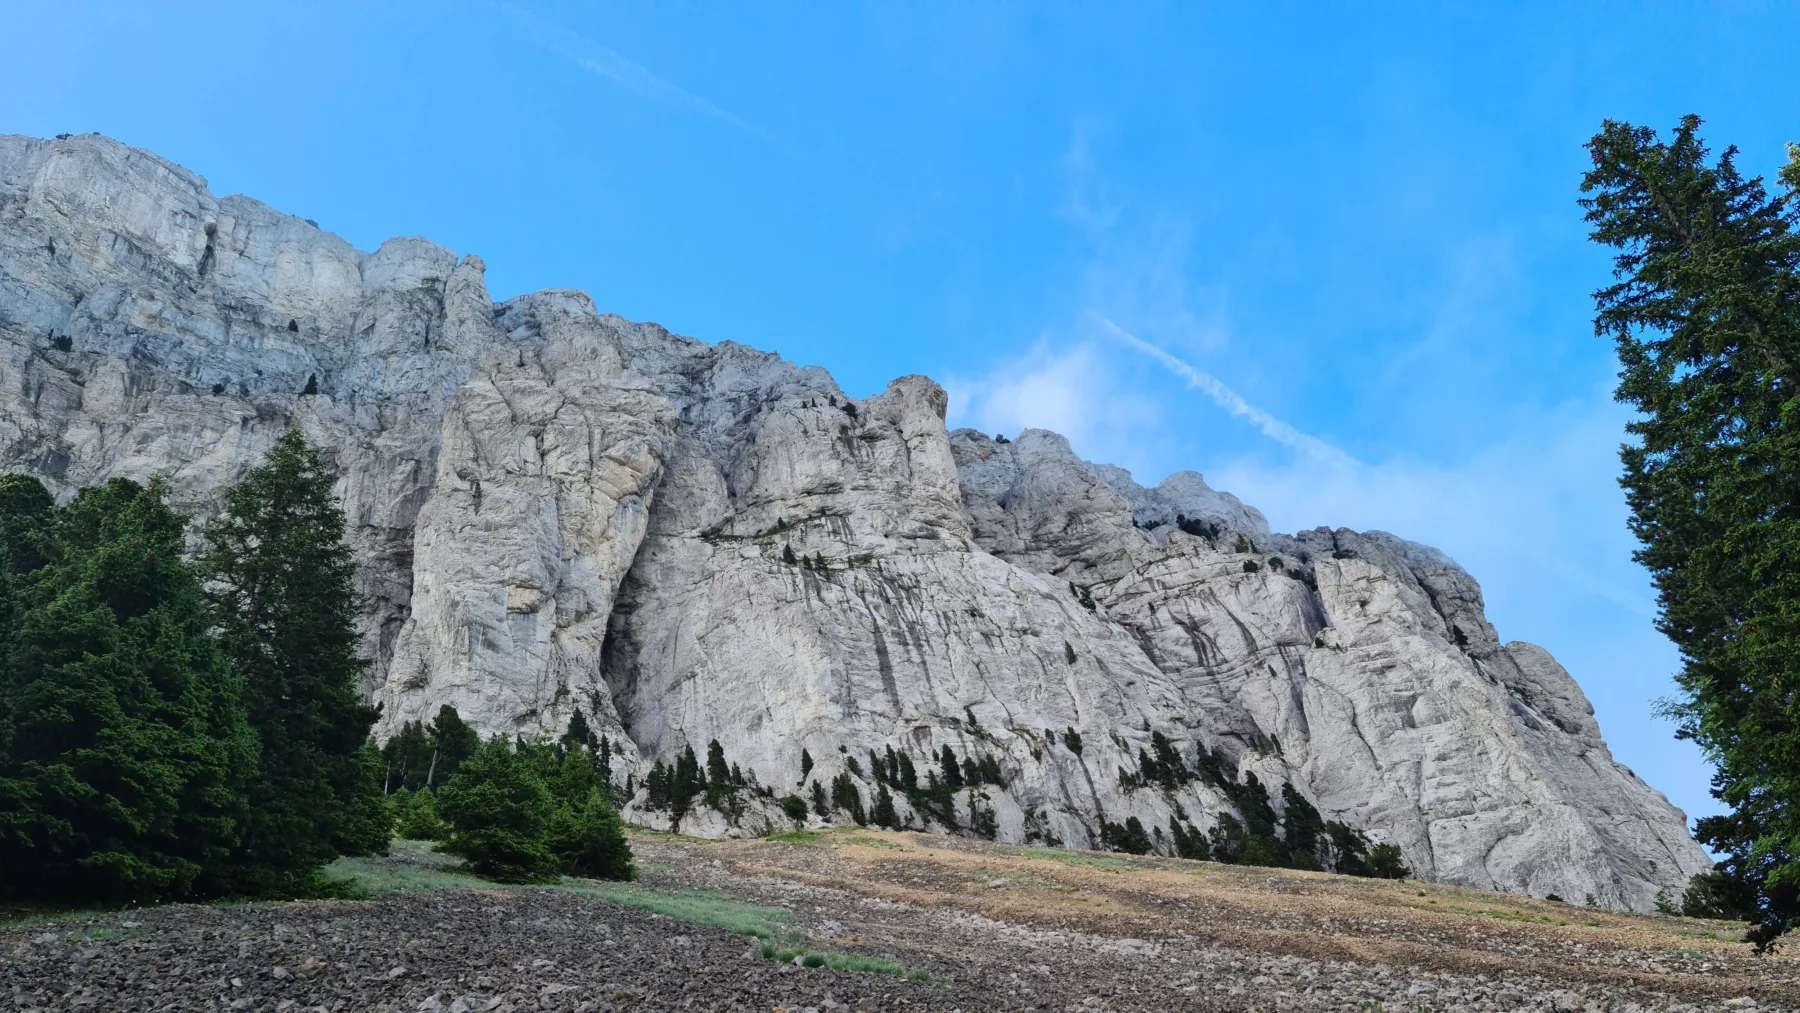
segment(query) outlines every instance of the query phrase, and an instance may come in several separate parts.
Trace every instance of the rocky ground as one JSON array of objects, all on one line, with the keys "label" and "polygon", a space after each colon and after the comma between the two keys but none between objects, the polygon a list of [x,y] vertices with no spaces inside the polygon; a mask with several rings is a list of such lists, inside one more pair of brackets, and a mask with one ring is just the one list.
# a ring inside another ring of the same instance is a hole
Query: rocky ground
[{"label": "rocky ground", "polygon": [[372,900],[193,906],[18,919],[0,924],[0,1010],[454,1011],[803,1010],[1579,1010],[1788,1009],[1800,1002],[1800,963],[1780,953],[1757,958],[1729,924],[1628,915],[1469,890],[1167,860],[1005,847],[945,837],[842,831],[769,840],[708,843],[650,834],[633,839],[644,875],[632,886],[570,882],[559,888],[503,888],[468,880],[422,847],[402,844],[389,859],[342,862],[338,871],[376,893]]}]

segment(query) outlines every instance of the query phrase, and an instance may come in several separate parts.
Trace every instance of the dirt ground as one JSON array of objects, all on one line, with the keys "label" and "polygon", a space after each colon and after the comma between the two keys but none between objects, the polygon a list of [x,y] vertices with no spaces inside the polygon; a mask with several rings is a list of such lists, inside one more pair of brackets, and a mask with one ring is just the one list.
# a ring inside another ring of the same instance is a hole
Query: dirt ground
[{"label": "dirt ground", "polygon": [[670,1009],[808,1012],[851,1009],[1006,1010],[1511,1010],[1790,1009],[1800,1004],[1800,962],[1781,952],[1759,957],[1739,939],[1742,926],[1689,919],[1633,916],[1473,890],[1171,860],[1011,847],[940,836],[847,830],[766,840],[703,842],[647,833],[633,836],[642,878],[631,887],[568,881],[562,888],[498,888],[458,875],[420,845],[398,847],[392,859],[356,863],[349,873],[379,895],[370,900],[172,907],[0,923],[0,1010],[302,1010],[455,1013],[561,1010],[583,1013]]}]

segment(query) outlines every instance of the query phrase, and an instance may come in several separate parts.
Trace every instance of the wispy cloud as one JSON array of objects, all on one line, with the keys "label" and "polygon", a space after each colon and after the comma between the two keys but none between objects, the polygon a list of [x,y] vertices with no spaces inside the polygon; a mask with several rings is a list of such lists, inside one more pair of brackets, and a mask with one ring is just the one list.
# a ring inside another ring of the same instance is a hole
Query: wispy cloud
[{"label": "wispy cloud", "polygon": [[532,43],[569,61],[582,69],[613,82],[644,97],[692,108],[751,133],[766,136],[760,128],[705,99],[679,87],[619,53],[586,37],[557,25],[546,22],[527,11],[512,4],[502,3],[500,8]]},{"label": "wispy cloud", "polygon": [[1298,429],[1250,403],[1220,380],[1156,346],[1128,332],[1106,317],[1094,312],[1091,317],[1115,339],[1153,359],[1186,382],[1189,388],[1199,390],[1233,416],[1250,422],[1265,436],[1294,450],[1312,461],[1343,466],[1360,466],[1360,462],[1337,448]]}]

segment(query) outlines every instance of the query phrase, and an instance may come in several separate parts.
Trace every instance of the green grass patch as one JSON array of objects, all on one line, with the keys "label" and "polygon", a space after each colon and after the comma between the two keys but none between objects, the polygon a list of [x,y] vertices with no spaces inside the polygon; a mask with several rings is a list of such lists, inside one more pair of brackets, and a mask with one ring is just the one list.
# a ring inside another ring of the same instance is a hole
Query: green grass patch
[{"label": "green grass patch", "polygon": [[927,971],[909,969],[899,962],[885,958],[831,951],[814,951],[804,946],[785,947],[766,942],[759,949],[760,956],[783,963],[796,963],[807,968],[827,968],[840,971],[891,975],[919,981],[933,980]]},{"label": "green grass patch", "polygon": [[1064,849],[1039,847],[1007,852],[1021,857],[1050,860],[1072,865],[1078,865],[1105,869],[1111,871],[1140,871],[1154,866],[1124,858],[1110,857],[1092,853]]},{"label": "green grass patch", "polygon": [[434,868],[392,864],[363,857],[344,857],[328,866],[325,874],[329,880],[360,891],[368,896],[396,895],[425,891],[453,889],[496,889],[504,886],[453,868]]},{"label": "green grass patch", "polygon": [[797,934],[789,927],[793,915],[787,909],[746,904],[714,891],[665,891],[630,884],[587,880],[565,880],[564,884],[552,888],[594,897],[694,924],[725,929],[736,934],[777,942],[795,938]]}]

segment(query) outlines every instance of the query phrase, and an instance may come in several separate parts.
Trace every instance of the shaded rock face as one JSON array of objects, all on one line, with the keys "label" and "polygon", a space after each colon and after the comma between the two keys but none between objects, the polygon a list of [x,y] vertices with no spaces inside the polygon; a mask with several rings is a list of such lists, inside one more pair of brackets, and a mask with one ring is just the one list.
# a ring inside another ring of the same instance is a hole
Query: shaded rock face
[{"label": "shaded rock face", "polygon": [[[717,739],[732,762],[763,784],[803,796],[846,771],[866,807],[879,791],[870,764],[906,755],[922,784],[940,771],[943,747],[998,772],[1002,781],[958,789],[947,814],[894,796],[899,818],[935,829],[976,826],[1005,840],[1092,846],[1104,819],[1166,829],[1179,816],[1207,829],[1232,803],[1199,778],[1168,791],[1124,778],[1161,733],[1195,766],[1204,750],[1229,774],[1294,785],[1326,814],[1397,845],[1425,878],[1644,909],[1708,864],[1676,808],[1612,759],[1578,685],[1541,647],[1498,641],[1474,580],[1440,552],[1379,532],[1271,533],[1262,514],[1184,471],[1147,490],[1120,469],[1081,461],[1058,434],[1030,430],[1009,443],[944,426],[945,393],[926,377],[902,377],[874,398],[849,399],[825,372],[728,342],[711,345],[597,312],[583,293],[551,290],[491,304],[480,263],[419,239],[392,239],[372,254],[245,197],[213,198],[202,179],[147,153],[90,134],[56,142],[0,137],[0,466],[39,474],[60,498],[106,478],[163,476],[199,522],[284,429],[298,425],[336,467],[361,570],[370,698],[383,705],[383,733],[449,703],[485,733],[559,732],[577,707],[616,744],[615,775],[642,783],[644,764]],[[786,824],[771,802],[754,799],[742,812],[694,814],[682,829],[724,835]],[[625,813],[641,823],[667,825],[641,792]]]}]

